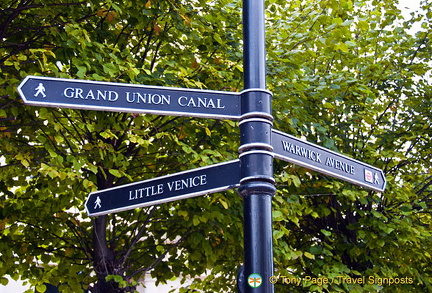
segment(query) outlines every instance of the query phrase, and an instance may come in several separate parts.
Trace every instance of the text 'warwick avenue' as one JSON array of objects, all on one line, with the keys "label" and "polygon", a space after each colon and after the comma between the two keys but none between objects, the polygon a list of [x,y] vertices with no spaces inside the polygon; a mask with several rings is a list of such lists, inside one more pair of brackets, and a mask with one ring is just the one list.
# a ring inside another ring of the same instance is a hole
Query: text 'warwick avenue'
[{"label": "text 'warwick avenue'", "polygon": [[386,181],[382,170],[344,155],[338,153],[287,134],[273,129],[272,132],[272,145],[274,149],[274,153],[276,158],[334,177],[377,191],[383,191],[386,185]]}]

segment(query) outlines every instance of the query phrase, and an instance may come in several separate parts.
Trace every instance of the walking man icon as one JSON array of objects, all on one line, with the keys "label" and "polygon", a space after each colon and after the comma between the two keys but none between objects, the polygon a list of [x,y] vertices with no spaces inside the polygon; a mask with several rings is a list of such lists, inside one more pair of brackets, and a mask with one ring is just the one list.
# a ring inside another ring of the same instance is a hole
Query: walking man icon
[{"label": "walking man icon", "polygon": [[374,184],[379,184],[380,183],[378,173],[375,173],[374,180]]},{"label": "walking man icon", "polygon": [[99,208],[101,208],[101,200],[99,196],[97,196],[95,203],[94,209]]},{"label": "walking man icon", "polygon": [[37,97],[40,93],[43,97],[44,99],[46,96],[45,92],[45,88],[43,84],[41,83],[39,83],[38,87],[35,88],[36,92],[34,96]]}]

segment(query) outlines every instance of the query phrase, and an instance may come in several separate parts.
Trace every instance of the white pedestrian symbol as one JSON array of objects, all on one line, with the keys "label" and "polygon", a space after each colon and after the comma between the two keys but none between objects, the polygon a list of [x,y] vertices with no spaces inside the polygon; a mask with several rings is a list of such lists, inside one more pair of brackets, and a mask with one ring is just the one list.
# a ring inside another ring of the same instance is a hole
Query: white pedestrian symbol
[{"label": "white pedestrian symbol", "polygon": [[379,184],[379,178],[378,173],[375,173],[374,180],[374,184]]},{"label": "white pedestrian symbol", "polygon": [[99,208],[101,208],[101,200],[99,196],[97,196],[97,200],[96,198],[94,209]]},{"label": "white pedestrian symbol", "polygon": [[41,83],[39,83],[38,87],[35,88],[36,92],[34,96],[37,97],[40,93],[43,97],[44,99],[46,96],[45,92],[45,88],[43,84]]}]

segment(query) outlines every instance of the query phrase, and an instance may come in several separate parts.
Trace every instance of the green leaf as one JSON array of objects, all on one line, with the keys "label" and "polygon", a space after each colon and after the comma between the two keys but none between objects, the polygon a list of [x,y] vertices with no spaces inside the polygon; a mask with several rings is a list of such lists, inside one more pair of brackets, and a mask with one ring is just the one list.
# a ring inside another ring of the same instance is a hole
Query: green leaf
[{"label": "green leaf", "polygon": [[358,26],[360,30],[364,31],[368,31],[369,29],[369,25],[367,21],[365,20],[361,20],[360,22],[359,20]]},{"label": "green leaf", "polygon": [[195,215],[193,218],[193,224],[194,226],[198,226],[200,223],[199,217]]},{"label": "green leaf", "polygon": [[45,292],[47,288],[46,285],[42,284],[38,284],[36,287],[36,290],[39,292]]},{"label": "green leaf", "polygon": [[220,44],[223,44],[223,41],[221,37],[218,33],[214,33],[213,36],[216,41]]},{"label": "green leaf", "polygon": [[220,198],[218,200],[220,204],[225,208],[223,209],[228,209],[229,208],[228,203],[224,200]]},{"label": "green leaf", "polygon": [[118,170],[113,169],[109,169],[109,173],[113,175],[118,178],[121,178],[123,176],[121,172]]},{"label": "green leaf", "polygon": [[331,232],[324,229],[319,230],[322,232],[320,233],[322,233],[326,236],[328,237],[332,235],[332,233]]},{"label": "green leaf", "polygon": [[347,44],[345,43],[340,43],[336,44],[334,48],[335,50],[339,50],[346,53],[349,52],[349,49]]},{"label": "green leaf", "polygon": [[312,254],[308,252],[303,252],[303,255],[308,258],[311,259],[315,259],[315,256]]},{"label": "green leaf", "polygon": [[9,280],[7,278],[3,277],[0,278],[0,283],[2,286],[6,286],[9,282]]},{"label": "green leaf", "polygon": [[272,212],[272,216],[274,221],[281,221],[285,219],[285,217],[281,211],[275,210],[277,211],[274,211]]}]

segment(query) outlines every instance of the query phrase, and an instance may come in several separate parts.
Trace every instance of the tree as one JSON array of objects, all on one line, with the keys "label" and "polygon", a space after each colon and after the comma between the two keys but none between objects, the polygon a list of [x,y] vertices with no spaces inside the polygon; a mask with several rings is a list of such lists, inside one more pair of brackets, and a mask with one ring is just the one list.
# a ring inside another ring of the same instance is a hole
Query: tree
[{"label": "tree", "polygon": [[[23,106],[15,89],[26,74],[232,91],[241,91],[241,10],[239,1],[116,1],[63,2],[47,0],[22,0],[1,4],[0,57],[0,182],[1,274],[27,280],[40,291],[44,291],[44,282],[61,285],[62,292],[79,292],[83,287],[95,292],[132,292],[141,274],[149,272],[161,282],[178,276],[209,274],[204,280],[196,278],[192,287],[208,291],[234,291],[236,271],[242,260],[241,198],[233,192],[217,194],[91,219],[82,210],[88,192],[236,158],[238,145],[237,125],[232,122],[118,113],[41,108]],[[430,173],[431,143],[431,86],[428,77],[429,70],[431,5],[423,1],[424,17],[414,14],[410,20],[404,22],[394,1],[287,1],[269,0],[267,6],[268,87],[273,93],[274,127],[381,168],[386,172],[388,186],[384,193],[371,192],[307,170],[275,161],[278,192],[274,200],[274,242],[276,275],[302,278],[299,286],[277,283],[277,290],[301,292],[367,292],[379,290],[385,292],[430,291],[431,268],[431,177]],[[422,23],[422,29],[414,36],[407,31],[415,23]],[[336,280],[333,284],[319,283],[318,276]],[[364,276],[366,285],[349,283]],[[389,279],[400,283],[390,285]]]},{"label": "tree", "polygon": [[233,193],[221,194],[90,219],[83,212],[84,202],[90,191],[176,172],[227,160],[236,156],[236,144],[232,138],[235,124],[211,120],[29,107],[22,105],[14,88],[26,74],[198,88],[206,87],[217,90],[237,90],[241,83],[240,52],[239,10],[230,4],[221,11],[222,2],[206,6],[204,1],[172,1],[154,2],[125,1],[121,3],[92,1],[88,2],[28,1],[2,3],[1,62],[1,158],[2,234],[1,249],[2,257],[1,274],[26,279],[41,292],[45,289],[44,283],[61,284],[61,292],[79,292],[80,288],[88,288],[92,292],[132,292],[142,274],[149,272],[160,281],[183,275],[198,276],[211,267],[216,272],[230,268],[234,271],[241,261],[240,240],[239,197]]},{"label": "tree", "polygon": [[[270,77],[274,82],[271,89],[277,95],[274,102],[277,128],[382,168],[388,180],[387,190],[383,193],[372,192],[293,166],[280,165],[277,169],[281,178],[279,192],[275,199],[275,245],[278,274],[302,278],[303,282],[294,288],[296,292],[369,292],[373,291],[394,292],[431,291],[429,264],[431,259],[431,182],[430,167],[431,126],[430,119],[431,86],[428,73],[430,69],[430,4],[423,2],[424,16],[413,14],[411,20],[403,21],[397,2],[359,1],[291,1],[286,5],[270,4],[269,49]],[[421,22],[422,29],[414,35],[408,33],[410,25]],[[319,277],[327,277],[333,284],[319,283]],[[364,279],[362,284],[352,284],[359,277]],[[283,289],[287,284],[277,284]]]}]

